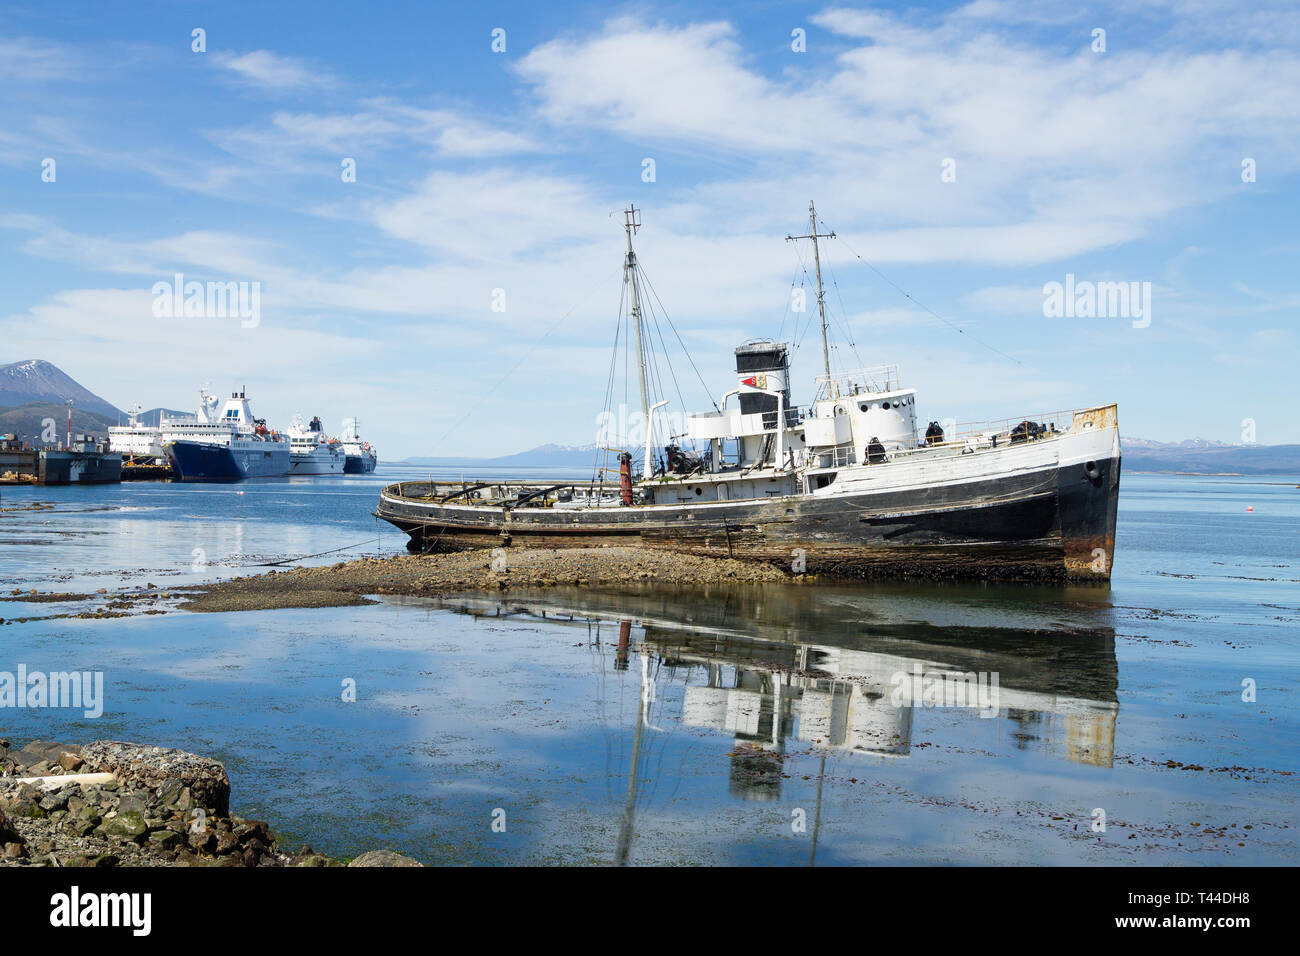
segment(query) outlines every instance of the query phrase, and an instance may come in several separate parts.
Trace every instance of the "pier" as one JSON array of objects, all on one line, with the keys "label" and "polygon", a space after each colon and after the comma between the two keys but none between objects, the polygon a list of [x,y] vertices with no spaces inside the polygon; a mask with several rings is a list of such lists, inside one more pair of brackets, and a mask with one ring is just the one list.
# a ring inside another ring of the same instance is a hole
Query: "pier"
[{"label": "pier", "polygon": [[19,442],[14,435],[5,435],[0,440],[0,484],[29,484],[52,485],[106,483],[116,483],[122,481],[122,458],[120,454],[109,452],[106,443],[95,441],[91,436],[79,435],[65,448],[36,449]]},{"label": "pier", "polygon": [[169,480],[175,477],[174,470],[169,462],[164,458],[133,456],[128,456],[122,460],[121,477],[122,482],[151,480],[158,481]]}]

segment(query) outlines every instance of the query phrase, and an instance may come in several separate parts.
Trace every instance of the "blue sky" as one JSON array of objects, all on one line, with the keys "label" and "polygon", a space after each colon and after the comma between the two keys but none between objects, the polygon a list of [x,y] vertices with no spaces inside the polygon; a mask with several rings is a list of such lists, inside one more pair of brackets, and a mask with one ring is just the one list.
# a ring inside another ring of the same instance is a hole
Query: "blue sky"
[{"label": "blue sky", "polygon": [[[643,208],[640,260],[714,397],[732,383],[731,349],[745,339],[790,333],[789,301],[802,256],[783,236],[805,231],[808,199],[840,237],[824,246],[838,368],[897,362],[928,418],[998,418],[1118,401],[1123,433],[1171,441],[1196,436],[1239,442],[1248,417],[1261,443],[1297,442],[1297,192],[1300,152],[1300,13],[1292,3],[1129,3],[1120,7],[982,0],[966,4],[828,6],[817,4],[481,4],[161,3],[7,4],[0,24],[0,362],[45,357],[115,404],[190,408],[203,381],[220,393],[246,383],[256,412],[282,425],[297,411],[332,423],[353,414],[384,457],[508,453],[548,441],[579,444],[595,440],[619,306],[623,205]],[[179,271],[189,280],[260,282],[260,320],[155,316],[151,288]],[[1152,283],[1151,319],[1045,317],[1043,285],[1076,279]],[[795,351],[795,401],[807,402],[821,358],[814,332]],[[682,356],[673,355],[688,410],[707,410],[709,401]],[[206,52],[191,51],[193,29],[206,30]],[[806,31],[806,52],[792,50],[792,30]],[[343,182],[343,160],[355,159],[356,182]],[[505,30],[505,53],[491,50],[495,28]],[[1242,182],[1245,159],[1255,160],[1255,182]],[[494,289],[505,290],[505,311],[492,311]],[[42,180],[43,160],[55,160],[54,182]]]}]

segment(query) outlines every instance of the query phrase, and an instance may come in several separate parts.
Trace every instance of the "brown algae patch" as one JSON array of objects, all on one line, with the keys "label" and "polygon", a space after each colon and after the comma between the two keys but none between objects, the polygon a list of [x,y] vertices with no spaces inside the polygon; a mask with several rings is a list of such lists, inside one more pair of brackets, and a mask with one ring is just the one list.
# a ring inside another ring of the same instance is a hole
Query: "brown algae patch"
[{"label": "brown algae patch", "polygon": [[180,609],[209,613],[287,608],[314,608],[352,606],[377,603],[358,594],[335,590],[287,590],[239,591],[222,589],[203,593],[179,605]]}]

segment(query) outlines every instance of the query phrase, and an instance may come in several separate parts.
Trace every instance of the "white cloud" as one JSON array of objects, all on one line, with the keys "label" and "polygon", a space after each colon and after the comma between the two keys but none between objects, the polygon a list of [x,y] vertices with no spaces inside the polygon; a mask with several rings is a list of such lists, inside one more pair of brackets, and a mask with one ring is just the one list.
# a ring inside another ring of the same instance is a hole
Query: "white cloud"
[{"label": "white cloud", "polygon": [[242,81],[250,85],[269,90],[279,91],[324,88],[334,86],[337,82],[329,72],[314,67],[302,59],[278,54],[268,50],[257,50],[242,54],[225,51],[215,51],[209,56],[215,64],[234,73]]},{"label": "white cloud", "polygon": [[84,65],[81,57],[65,46],[39,39],[23,37],[0,37],[0,81],[24,85],[37,84],[76,76],[78,69]]},{"label": "white cloud", "polygon": [[[715,155],[738,150],[752,159],[750,172],[698,184],[692,197],[716,223],[789,224],[794,198],[814,193],[835,228],[858,231],[863,245],[882,261],[957,261],[1001,263],[1063,259],[1138,238],[1168,213],[1226,196],[1234,178],[1217,170],[1245,146],[1292,156],[1285,147],[1300,116],[1300,65],[1289,52],[1114,50],[1099,58],[1081,41],[1079,52],[1063,56],[1052,48],[1030,46],[991,27],[972,34],[969,20],[976,10],[915,26],[890,13],[830,9],[811,21],[854,43],[836,57],[829,73],[792,54],[778,81],[758,71],[726,23],[666,27],[618,19],[587,40],[553,40],[532,50],[517,69],[532,86],[542,116],[562,128],[622,137],[661,151],[661,176],[677,150]],[[956,160],[957,182],[940,182],[941,161]]]}]

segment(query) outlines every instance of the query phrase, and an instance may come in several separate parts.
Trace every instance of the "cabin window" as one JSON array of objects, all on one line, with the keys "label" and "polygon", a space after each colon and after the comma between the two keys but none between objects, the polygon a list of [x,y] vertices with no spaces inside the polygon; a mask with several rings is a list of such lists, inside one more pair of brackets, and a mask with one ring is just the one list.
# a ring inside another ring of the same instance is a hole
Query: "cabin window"
[{"label": "cabin window", "polygon": [[747,373],[769,371],[783,371],[786,364],[784,349],[768,351],[744,353],[736,355],[737,373]]},{"label": "cabin window", "polygon": [[872,406],[868,403],[861,403],[859,406],[860,410],[864,412],[868,411]]},{"label": "cabin window", "polygon": [[882,409],[887,410],[890,408],[890,403],[886,401],[882,403]]},{"label": "cabin window", "polygon": [[694,490],[695,495],[700,496],[702,495],[702,488],[697,487]]}]

